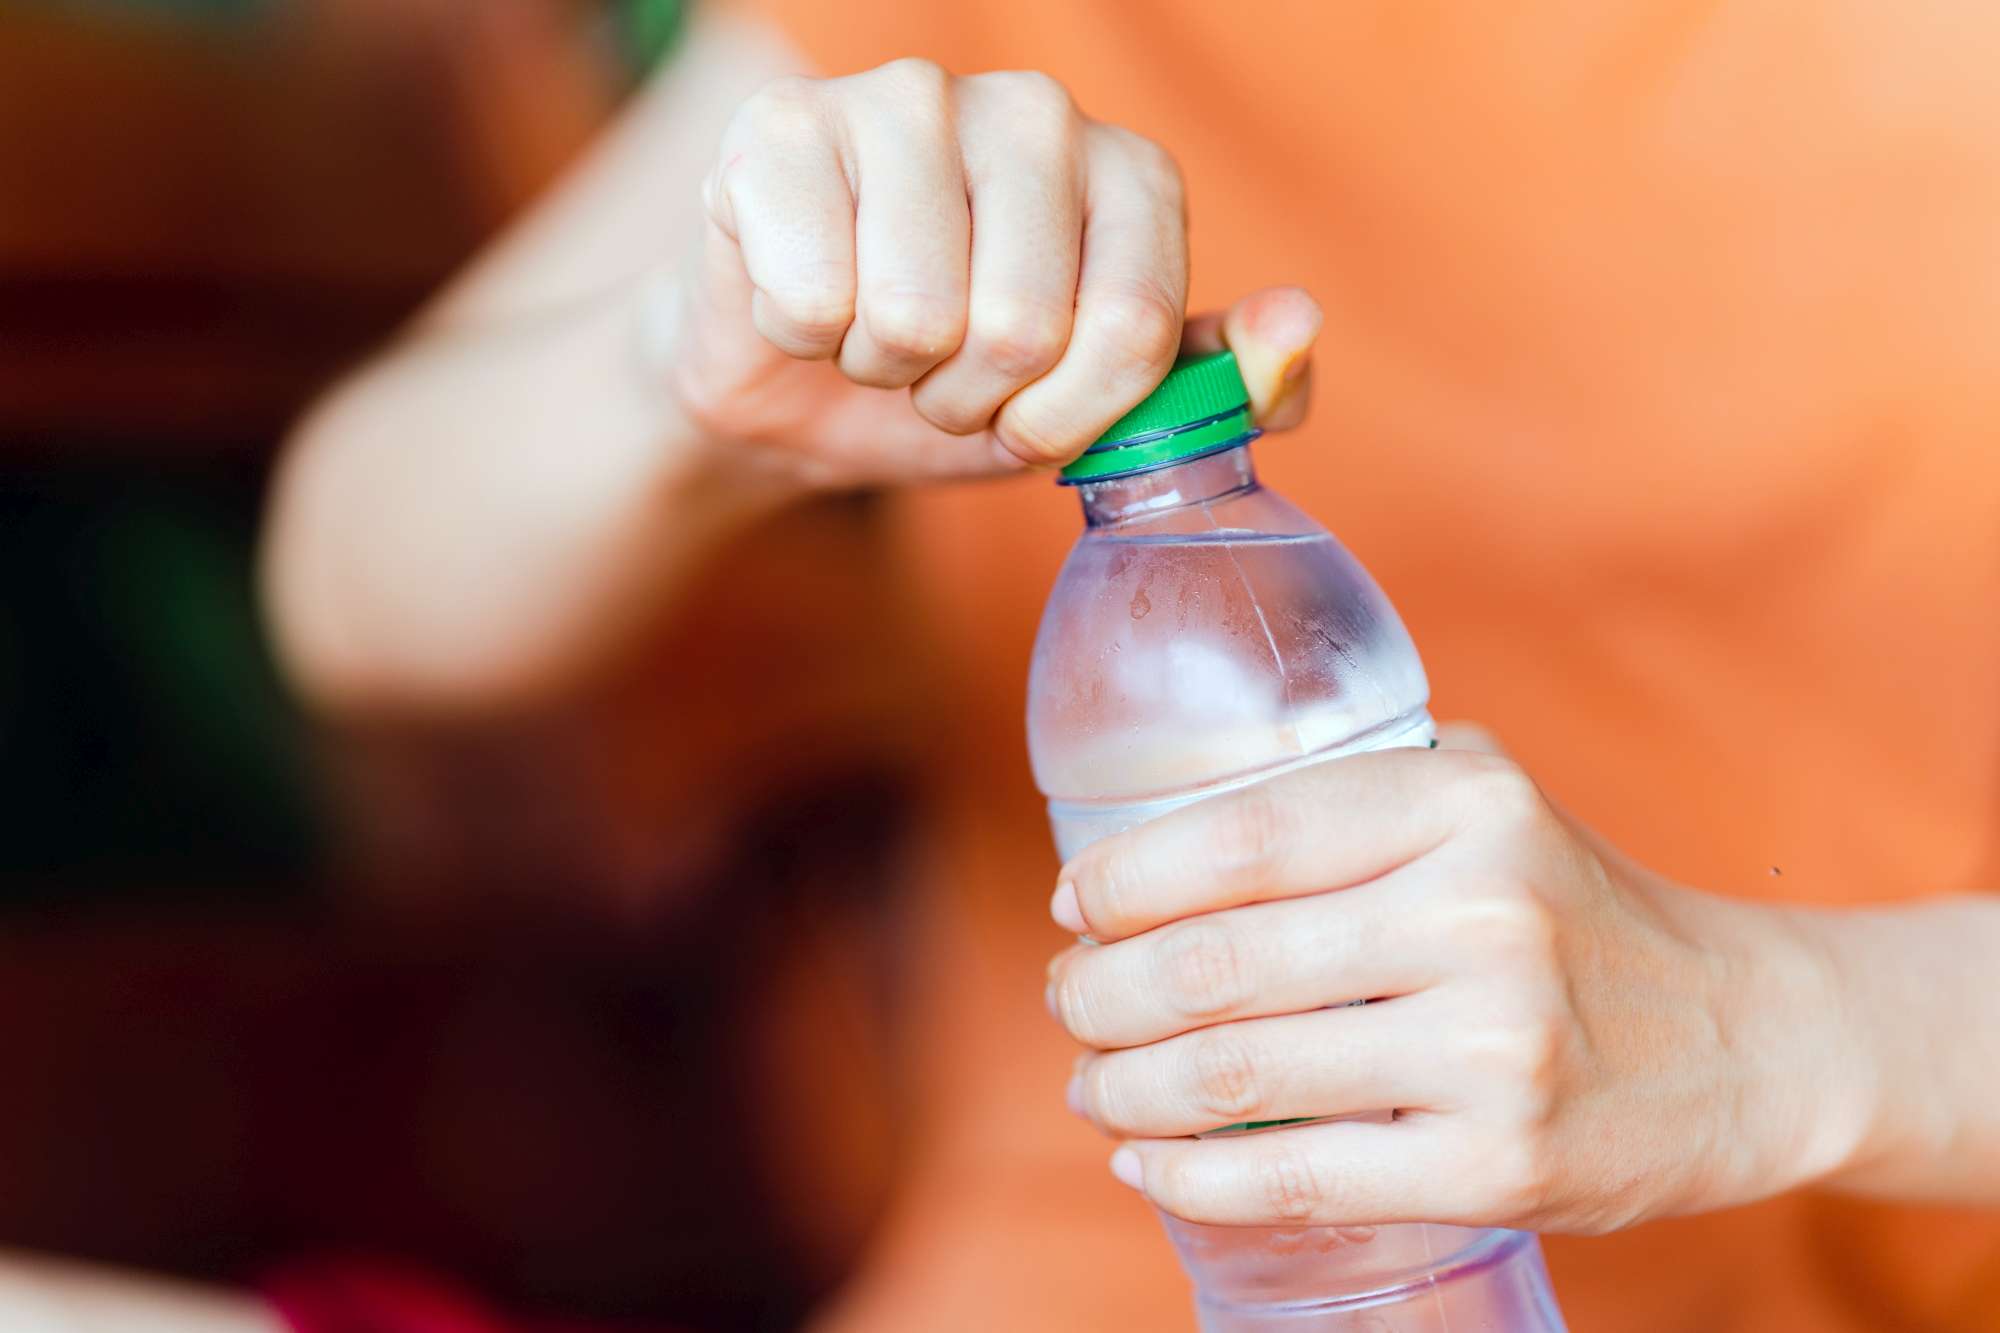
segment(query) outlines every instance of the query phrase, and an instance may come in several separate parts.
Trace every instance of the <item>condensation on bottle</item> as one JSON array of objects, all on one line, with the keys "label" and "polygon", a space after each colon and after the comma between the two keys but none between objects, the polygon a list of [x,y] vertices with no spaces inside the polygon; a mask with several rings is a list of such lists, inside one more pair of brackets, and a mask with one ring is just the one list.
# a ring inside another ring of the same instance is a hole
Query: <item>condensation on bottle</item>
[{"label": "condensation on bottle", "polygon": [[[1031,668],[1027,712],[1031,761],[1060,856],[1196,801],[1366,750],[1435,744],[1422,660],[1397,614],[1368,573],[1321,525],[1257,482],[1248,446],[1256,434],[1234,357],[1225,352],[1185,362],[1062,475],[1082,501],[1085,526],[1061,571],[1043,614]],[[1375,1227],[1225,1227],[1161,1218],[1194,1286],[1200,1326],[1211,1333],[1548,1333],[1564,1328],[1535,1238],[1521,1232],[1415,1223]]]}]

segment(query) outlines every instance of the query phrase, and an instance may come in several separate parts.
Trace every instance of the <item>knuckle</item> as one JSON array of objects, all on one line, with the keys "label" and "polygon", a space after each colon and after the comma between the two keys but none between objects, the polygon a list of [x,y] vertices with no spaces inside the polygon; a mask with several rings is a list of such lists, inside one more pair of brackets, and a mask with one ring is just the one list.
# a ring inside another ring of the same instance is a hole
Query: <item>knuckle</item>
[{"label": "knuckle", "polygon": [[987,428],[991,422],[991,406],[969,402],[956,395],[943,392],[933,380],[919,380],[912,390],[912,406],[920,417],[942,430],[955,435],[971,435]]},{"label": "knuckle", "polygon": [[1509,973],[1537,973],[1546,969],[1557,955],[1557,925],[1554,915],[1529,886],[1507,878],[1489,885],[1470,906],[1470,934],[1475,946],[1490,963]]},{"label": "knuckle", "polygon": [[836,341],[852,323],[855,303],[850,289],[832,282],[789,284],[764,291],[772,310],[785,327],[784,332],[791,337],[817,343]]},{"label": "knuckle", "polygon": [[1170,1214],[1189,1220],[1201,1220],[1210,1210],[1212,1192],[1206,1177],[1193,1162],[1194,1153],[1184,1150],[1161,1153],[1146,1165],[1146,1192],[1152,1201]]},{"label": "knuckle", "polygon": [[995,298],[979,301],[970,313],[968,342],[981,360],[1011,378],[1028,377],[1044,372],[1058,361],[1067,341],[1069,314],[1045,303],[1021,299]]},{"label": "knuckle", "polygon": [[1101,1046],[1102,1029],[1093,991],[1087,979],[1079,974],[1079,969],[1072,964],[1064,967],[1053,982],[1053,998],[1058,1021],[1073,1038],[1088,1046]]},{"label": "knuckle", "polygon": [[1179,344],[1183,313],[1167,294],[1148,285],[1136,284],[1104,296],[1094,305],[1092,334],[1109,350],[1115,363],[1149,381],[1148,388],[1170,362]]},{"label": "knuckle", "polygon": [[1521,1222],[1536,1218],[1543,1212],[1549,1194],[1537,1150],[1524,1136],[1502,1136],[1483,1153],[1476,1188],[1485,1201],[1484,1215],[1496,1222]]},{"label": "knuckle", "polygon": [[1018,69],[990,71],[974,77],[982,88],[996,92],[1024,106],[1040,108],[1059,108],[1067,115],[1074,107],[1070,93],[1061,81],[1041,70]]},{"label": "knuckle", "polygon": [[1183,174],[1177,161],[1171,152],[1158,142],[1134,131],[1116,125],[1099,125],[1098,130],[1109,138],[1117,153],[1140,182],[1176,206],[1184,203],[1185,187]]},{"label": "knuckle", "polygon": [[1070,92],[1060,81],[1042,71],[1028,70],[990,71],[971,80],[980,92],[990,95],[996,108],[1005,114],[1011,137],[1030,141],[1067,140],[1073,136],[1078,112]]},{"label": "knuckle", "polygon": [[1121,931],[1133,918],[1132,913],[1137,904],[1133,888],[1134,869],[1124,839],[1112,839],[1092,849],[1095,854],[1078,863],[1074,880],[1078,892],[1080,909],[1087,923],[1102,931]]},{"label": "knuckle", "polygon": [[921,88],[943,90],[951,75],[939,64],[927,58],[918,56],[905,56],[886,62],[877,68],[876,73],[886,80]]},{"label": "knuckle", "polygon": [[1134,1134],[1142,1131],[1140,1111],[1127,1071],[1114,1054],[1095,1060],[1085,1074],[1083,1082],[1083,1098],[1086,1109],[1097,1124],[1118,1133]]},{"label": "knuckle", "polygon": [[1218,870],[1241,873],[1266,873],[1274,869],[1295,832],[1292,807],[1270,783],[1250,787],[1231,797],[1217,813],[1217,822],[1209,843]]},{"label": "knuckle", "polygon": [[1308,1223],[1323,1215],[1328,1199],[1326,1184],[1309,1155],[1301,1149],[1284,1142],[1286,1135],[1280,1132],[1264,1136],[1272,1143],[1258,1158],[1255,1173],[1260,1195],[1270,1216],[1284,1223]]},{"label": "knuckle", "polygon": [[1235,1034],[1217,1031],[1202,1033],[1191,1042],[1189,1055],[1192,1098],[1199,1112],[1214,1119],[1217,1124],[1230,1124],[1254,1118],[1262,1103],[1257,1062],[1249,1044]]},{"label": "knuckle", "polygon": [[1539,1101],[1538,1094],[1552,1084],[1560,1046],[1553,1024],[1524,1018],[1484,1026],[1469,1036],[1473,1049],[1468,1053],[1471,1061],[1495,1075],[1518,1093],[1529,1093],[1533,1101]]},{"label": "knuckle", "polygon": [[1010,403],[1002,409],[994,424],[995,437],[1007,451],[1031,466],[1043,466],[1065,462],[1076,452],[1081,443],[1049,429],[1034,420],[1028,412]]},{"label": "knuckle", "polygon": [[1215,1017],[1237,1009],[1247,1000],[1249,987],[1242,952],[1234,930],[1215,921],[1198,921],[1170,928],[1160,943],[1161,992],[1180,1015],[1197,1018]]},{"label": "knuckle", "polygon": [[933,113],[941,111],[949,95],[951,76],[939,63],[921,57],[902,57],[879,66],[862,76],[875,93],[907,113]]},{"label": "knuckle", "polygon": [[951,303],[929,297],[913,295],[874,296],[864,305],[863,320],[871,340],[885,353],[900,358],[942,358],[956,348],[963,335],[964,315]]},{"label": "knuckle", "polygon": [[1185,202],[1185,182],[1178,161],[1169,150],[1151,139],[1135,136],[1138,140],[1136,158],[1140,169],[1149,185],[1175,208],[1183,207]]},{"label": "knuckle", "polygon": [[820,83],[804,76],[786,75],[768,81],[751,94],[742,105],[731,128],[731,138],[747,137],[756,142],[787,142],[821,133],[823,126]]},{"label": "knuckle", "polygon": [[1454,757],[1460,768],[1460,779],[1469,807],[1483,822],[1510,827],[1538,821],[1547,810],[1539,788],[1519,765],[1503,757],[1484,754],[1464,753]]}]

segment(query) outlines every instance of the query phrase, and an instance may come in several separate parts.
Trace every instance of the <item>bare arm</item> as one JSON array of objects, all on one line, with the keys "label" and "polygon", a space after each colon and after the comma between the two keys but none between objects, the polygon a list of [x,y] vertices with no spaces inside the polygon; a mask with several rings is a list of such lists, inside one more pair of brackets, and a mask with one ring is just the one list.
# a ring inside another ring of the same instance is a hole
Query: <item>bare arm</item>
[{"label": "bare arm", "polygon": [[1830,963],[1838,1027],[1849,1050],[1849,1078],[1870,1110],[1866,1132],[1829,1184],[1876,1197],[2000,1206],[2000,981],[2000,897],[1954,897],[1907,907],[1811,914],[1805,927]]},{"label": "bare arm", "polygon": [[[1086,116],[1050,78],[1018,72],[959,77],[915,60],[840,79],[779,78],[792,59],[768,32],[720,23],[695,31],[674,68],[639,100],[597,154],[416,321],[406,337],[310,411],[290,442],[266,528],[263,587],[284,656],[296,679],[326,708],[431,712],[508,704],[565,685],[661,607],[721,536],[805,489],[1007,473],[1070,458],[1156,385],[1182,344],[1235,349],[1261,424],[1281,429],[1303,416],[1318,308],[1297,289],[1266,290],[1182,329],[1188,272],[1178,169],[1157,145]],[[951,1156],[916,1191],[919,1233],[959,1236],[992,1216],[948,1187],[962,1159]],[[892,1263],[885,1289],[910,1328],[938,1328],[940,1292]],[[975,1266],[949,1296],[974,1305],[1018,1279],[1012,1263],[980,1267],[976,1245],[959,1256]],[[1017,1180],[1008,1206],[1032,1211]]]},{"label": "bare arm", "polygon": [[[1072,1034],[1099,1051],[1081,1065],[1075,1095],[1086,1116],[1127,1143],[1113,1155],[1112,1172],[1173,1213],[1206,1222],[1359,1224],[1420,1219],[1594,1234],[1657,1217],[1726,1208],[1815,1184],[1909,1201],[2000,1205],[2000,898],[1966,897],[1874,910],[1789,908],[1716,896],[1666,881],[1555,810],[1520,769],[1500,756],[1449,751],[1357,755],[1187,809],[1091,846],[1064,868],[1051,910],[1058,923],[1097,942],[1068,949],[1053,966],[1052,1002]],[[1224,1121],[1348,1113],[1394,1105],[1393,1123],[1319,1123],[1203,1142],[1184,1137]],[[1195,992],[1176,998],[1155,983],[1192,949],[1239,961],[1189,970]]]},{"label": "bare arm", "polygon": [[477,707],[554,683],[599,650],[720,535],[780,493],[722,475],[642,354],[641,311],[647,276],[693,245],[702,221],[697,184],[731,111],[762,83],[791,69],[793,59],[773,34],[726,21],[704,20],[690,33],[684,55],[649,86],[592,155],[434,301],[396,344],[328,394],[296,427],[276,486],[263,555],[266,602],[293,677],[322,703],[342,707]]},{"label": "bare arm", "polygon": [[284,1325],[275,1312],[254,1297],[156,1277],[131,1274],[90,1265],[11,1254],[0,1254],[0,1325],[13,1333],[283,1333]]},{"label": "bare arm", "polygon": [[[1067,461],[1158,382],[1179,346],[1188,282],[1179,171],[1159,146],[1086,116],[1054,80],[1021,71],[959,77],[917,59],[834,80],[786,75],[796,60],[770,31],[724,18],[706,20],[590,159],[418,319],[404,339],[325,398],[296,429],[275,490],[264,554],[264,589],[285,661],[311,696],[338,708],[458,710],[505,703],[564,684],[652,614],[717,538],[802,490],[1001,473]],[[1267,428],[1297,421],[1317,310],[1301,292],[1277,289],[1189,330],[1198,341],[1231,340]]]}]

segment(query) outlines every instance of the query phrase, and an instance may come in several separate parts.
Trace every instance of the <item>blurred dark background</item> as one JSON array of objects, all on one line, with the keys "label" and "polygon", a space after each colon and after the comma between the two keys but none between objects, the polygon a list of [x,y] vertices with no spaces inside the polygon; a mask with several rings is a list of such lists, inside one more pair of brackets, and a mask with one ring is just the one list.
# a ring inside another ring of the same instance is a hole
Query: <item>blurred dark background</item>
[{"label": "blurred dark background", "polygon": [[[381,1254],[452,1275],[517,1306],[738,1327],[786,1327],[842,1269],[881,1196],[892,1080],[882,1065],[886,975],[854,941],[893,937],[890,864],[907,789],[896,681],[831,675],[802,695],[740,665],[789,661],[801,640],[853,633],[883,593],[809,553],[876,541],[864,500],[789,519],[801,538],[736,555],[735,590],[663,625],[651,663],[674,663],[532,718],[420,731],[315,722],[287,694],[258,621],[254,560],[260,502],[285,427],[314,393],[394,330],[437,285],[569,163],[674,39],[683,15],[668,0],[0,0],[0,1007],[0,1057],[15,1088],[0,1103],[0,1242],[242,1284],[320,1254]],[[751,1144],[784,1112],[783,1078],[810,1078],[833,1180],[780,1188]],[[754,719],[690,725],[676,699],[732,687],[786,696]],[[818,585],[823,624],[759,620],[759,580]],[[755,782],[714,777],[747,752],[762,755]]]},{"label": "blurred dark background", "polygon": [[0,794],[0,889],[12,903],[91,897],[268,894],[312,863],[320,843],[297,726],[274,679],[252,612],[251,553],[264,476],[288,420],[319,385],[389,333],[463,259],[558,171],[673,35],[675,5],[520,0],[468,5],[407,0],[10,0],[0,8],[0,445],[0,744],[8,758]]}]

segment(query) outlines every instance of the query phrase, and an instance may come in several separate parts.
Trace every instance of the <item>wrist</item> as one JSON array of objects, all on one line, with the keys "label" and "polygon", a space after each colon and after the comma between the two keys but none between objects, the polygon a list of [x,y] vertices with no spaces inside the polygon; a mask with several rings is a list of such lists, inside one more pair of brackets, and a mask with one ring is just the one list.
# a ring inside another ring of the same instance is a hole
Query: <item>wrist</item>
[{"label": "wrist", "polygon": [[638,389],[659,408],[662,441],[676,462],[676,474],[684,487],[727,513],[755,519],[807,494],[815,486],[775,450],[719,434],[707,425],[680,392],[680,370],[690,335],[686,279],[670,266],[659,266],[642,275],[632,290],[630,313]]},{"label": "wrist", "polygon": [[630,307],[631,344],[636,354],[635,386],[659,414],[658,433],[681,489],[727,514],[753,519],[778,509],[812,489],[797,472],[767,450],[723,436],[706,427],[679,390],[681,364],[689,337],[685,278],[672,267],[663,265],[642,275],[632,289]]},{"label": "wrist", "polygon": [[1880,1102],[1879,1049],[1871,1038],[1866,1003],[1843,969],[1839,951],[1833,947],[1828,931],[1841,923],[1838,915],[1817,910],[1758,906],[1747,909],[1761,917],[1768,943],[1764,954],[1755,960],[1753,991],[1769,1025],[1772,1058],[1759,1068],[1780,1139],[1774,1192],[1818,1184],[1845,1170],[1869,1151],[1884,1119]]},{"label": "wrist", "polygon": [[1676,913],[1689,934],[1700,941],[1708,962],[1710,1016],[1725,1066],[1720,1077],[1715,1167],[1683,1211],[1693,1212],[1745,1203],[1827,1180],[1867,1153],[1883,1117],[1877,1102],[1880,1080],[1857,1020],[1854,997],[1826,933],[1828,914],[1756,904],[1680,888]]},{"label": "wrist", "polygon": [[[1953,928],[1950,919],[1926,920],[1908,911],[1852,910],[1805,913],[1803,925],[1826,960],[1843,1034],[1843,1058],[1862,1116],[1849,1151],[1813,1180],[1836,1188],[1888,1195],[1935,1193],[1929,1178],[1933,1164],[1954,1160],[1963,1106],[1990,1104],[1990,1097],[1953,1079],[1951,1050],[1977,1047],[1978,1005],[1952,1005],[1954,969],[1930,957],[1931,927]],[[1941,1029],[1940,1016],[1953,1010],[1972,1027],[1958,1034]],[[1968,924],[1963,937],[1971,954],[1979,951],[1979,933]]]}]

